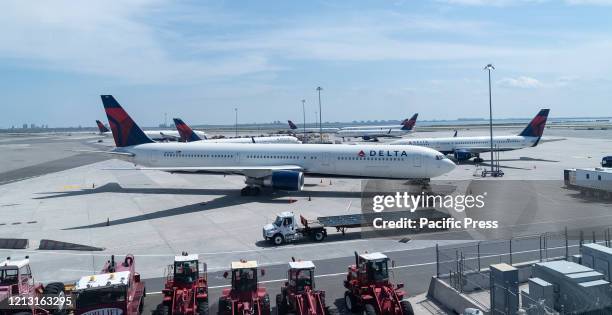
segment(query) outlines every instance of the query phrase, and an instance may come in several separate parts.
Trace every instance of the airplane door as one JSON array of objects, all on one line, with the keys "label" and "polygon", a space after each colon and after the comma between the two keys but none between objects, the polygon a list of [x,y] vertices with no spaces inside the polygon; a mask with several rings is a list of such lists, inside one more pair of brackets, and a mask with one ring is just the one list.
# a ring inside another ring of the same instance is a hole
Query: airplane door
[{"label": "airplane door", "polygon": [[323,159],[321,165],[323,169],[327,171],[331,171],[335,170],[335,164],[330,153],[329,152],[325,152],[322,157]]},{"label": "airplane door", "polygon": [[416,167],[421,167],[422,165],[422,156],[419,154],[415,154],[413,157],[413,166]]},{"label": "airplane door", "polygon": [[149,159],[150,157],[150,161],[152,165],[156,165],[158,161],[158,160],[157,156],[156,151],[152,151],[148,154],[150,154]]}]

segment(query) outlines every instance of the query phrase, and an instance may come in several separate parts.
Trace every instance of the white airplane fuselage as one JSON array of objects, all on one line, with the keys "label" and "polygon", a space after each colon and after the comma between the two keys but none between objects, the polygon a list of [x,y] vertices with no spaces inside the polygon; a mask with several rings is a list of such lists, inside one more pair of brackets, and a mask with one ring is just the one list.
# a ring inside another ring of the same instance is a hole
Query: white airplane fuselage
[{"label": "white airplane fuselage", "polygon": [[393,137],[401,137],[405,135],[409,134],[413,132],[413,130],[403,130],[400,128],[386,128],[388,129],[380,128],[374,128],[370,129],[342,129],[337,132],[337,136],[342,137],[368,137],[372,138]]},{"label": "white airplane fuselage", "polygon": [[236,143],[251,144],[255,143],[264,144],[300,144],[301,142],[296,137],[290,136],[260,136],[262,137],[234,138],[208,139],[201,140],[192,142],[199,143]]},{"label": "white airplane fuselage", "polygon": [[[415,145],[430,148],[446,154],[450,154],[459,151],[465,151],[477,154],[485,152],[490,152],[491,142],[489,136],[479,136],[475,137],[459,137],[437,138],[423,138],[403,139],[390,142],[389,145]],[[534,146],[538,141],[539,137],[513,136],[493,136],[493,145],[494,151],[507,151],[521,149]]]},{"label": "white airplane fuselage", "polygon": [[[281,165],[299,166],[304,174],[315,174],[333,177],[385,178],[408,179],[426,179],[442,175],[454,169],[455,164],[440,153],[431,149],[415,146],[367,145],[290,144],[239,144],[193,143],[150,143],[116,149],[117,151],[130,153],[134,155],[131,159],[134,163],[145,167],[187,169],[191,167],[274,167]],[[242,174],[248,177],[258,177],[252,173],[227,171],[226,173]],[[261,176],[267,175],[263,169]]]}]

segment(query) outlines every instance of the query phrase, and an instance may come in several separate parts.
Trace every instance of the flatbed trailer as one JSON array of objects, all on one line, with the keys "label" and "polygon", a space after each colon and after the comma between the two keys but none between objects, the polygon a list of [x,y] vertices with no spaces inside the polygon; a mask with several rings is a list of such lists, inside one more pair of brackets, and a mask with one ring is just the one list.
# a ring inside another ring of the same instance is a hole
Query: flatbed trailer
[{"label": "flatbed trailer", "polygon": [[294,212],[281,212],[273,223],[265,225],[263,229],[263,235],[264,239],[269,241],[276,245],[280,245],[287,242],[293,242],[309,238],[315,241],[323,241],[327,236],[327,229],[332,228],[344,235],[348,229],[355,228],[362,228],[373,227],[375,218],[381,218],[386,221],[398,221],[404,219],[410,219],[417,220],[421,218],[426,218],[429,220],[442,220],[451,216],[446,213],[434,209],[423,209],[412,212],[408,211],[399,211],[379,213],[362,213],[331,216],[323,216],[319,217],[315,220],[310,220],[300,215],[300,226],[296,222]]}]

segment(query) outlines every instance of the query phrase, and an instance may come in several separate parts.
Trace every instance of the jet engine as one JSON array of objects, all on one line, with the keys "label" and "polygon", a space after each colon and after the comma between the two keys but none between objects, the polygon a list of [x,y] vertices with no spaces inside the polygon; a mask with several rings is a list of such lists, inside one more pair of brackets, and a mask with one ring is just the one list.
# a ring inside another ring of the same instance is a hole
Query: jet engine
[{"label": "jet engine", "polygon": [[454,156],[457,161],[464,161],[468,160],[473,156],[472,153],[466,150],[457,150],[454,152]]},{"label": "jet engine", "polygon": [[272,187],[274,189],[289,191],[301,191],[304,185],[304,176],[302,172],[293,171],[285,170],[275,171],[269,176],[265,178],[263,182],[264,186]]}]

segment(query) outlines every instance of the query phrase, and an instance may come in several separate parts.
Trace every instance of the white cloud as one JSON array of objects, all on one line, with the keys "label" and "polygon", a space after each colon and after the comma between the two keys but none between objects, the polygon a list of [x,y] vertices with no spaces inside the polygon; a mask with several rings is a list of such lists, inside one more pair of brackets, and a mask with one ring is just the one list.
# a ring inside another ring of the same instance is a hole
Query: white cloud
[{"label": "white cloud", "polygon": [[599,5],[601,6],[612,5],[612,0],[566,0],[566,4],[567,3],[571,5]]},{"label": "white cloud", "polygon": [[162,13],[167,3],[161,0],[105,1],[47,1],[35,3],[16,0],[0,2],[0,9],[3,13],[3,17],[0,21],[0,56],[27,67],[44,68],[66,72],[73,72],[100,75],[132,82],[147,83],[186,81],[211,77],[254,73],[270,69],[266,58],[262,56],[235,54],[209,62],[192,58],[180,58],[170,52],[170,48],[178,50],[184,45],[181,38],[164,38],[164,33],[145,21],[149,16]]},{"label": "white cloud", "polygon": [[515,78],[504,78],[498,81],[497,84],[503,87],[516,88],[537,88],[542,86],[542,83],[538,80],[534,78],[523,76]]}]

